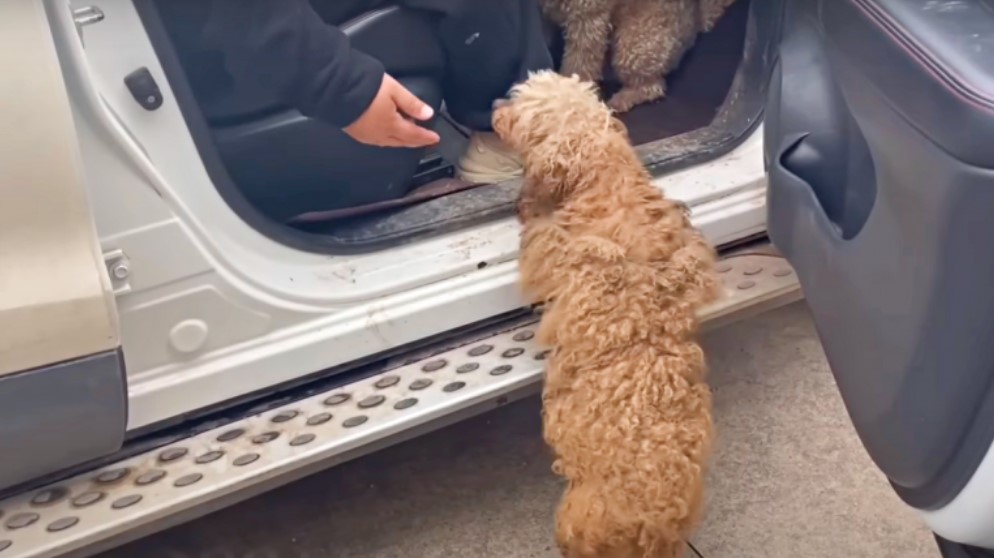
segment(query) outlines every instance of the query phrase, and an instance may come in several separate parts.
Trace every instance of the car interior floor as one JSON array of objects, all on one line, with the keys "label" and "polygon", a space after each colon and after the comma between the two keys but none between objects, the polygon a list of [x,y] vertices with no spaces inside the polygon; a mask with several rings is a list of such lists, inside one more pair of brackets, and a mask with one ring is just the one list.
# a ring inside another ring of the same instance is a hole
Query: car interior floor
[{"label": "car interior floor", "polygon": [[[742,58],[750,0],[740,0],[734,3],[712,31],[700,35],[677,69],[667,77],[667,96],[661,100],[645,104],[618,116],[626,125],[633,144],[642,145],[682,134],[709,125],[725,99]],[[438,119],[435,128],[442,140],[437,147],[426,154],[425,160],[449,168],[440,176],[452,176],[456,162],[467,147],[469,131],[447,117]],[[390,210],[445,196],[451,186],[442,182],[433,182],[413,190],[403,198],[389,202],[318,216],[317,222],[341,221],[359,215],[382,215]],[[605,98],[620,87],[612,77],[608,67],[602,91]],[[562,38],[553,42],[553,56],[558,62],[562,55]],[[322,227],[310,225],[310,231],[320,233]]]},{"label": "car interior floor", "polygon": [[[745,39],[749,0],[739,0],[734,3],[712,31],[700,35],[677,69],[667,77],[667,93],[666,98],[639,106],[619,116],[628,129],[633,144],[640,145],[668,138],[709,125],[725,98],[741,60]],[[455,161],[464,145],[452,123],[442,122],[439,131],[443,141],[439,151],[446,160]],[[621,87],[612,77],[608,68],[608,77],[603,86],[603,96],[607,98]],[[553,47],[556,60],[561,58],[562,44],[560,39]]]},{"label": "car interior floor", "polygon": [[[725,98],[742,57],[748,12],[748,0],[740,0],[734,4],[711,32],[701,34],[678,68],[667,77],[667,96],[661,100],[636,107],[619,118],[627,125],[633,145],[639,145],[671,137],[709,125]],[[619,86],[609,82],[605,87],[605,95],[613,93]]]}]

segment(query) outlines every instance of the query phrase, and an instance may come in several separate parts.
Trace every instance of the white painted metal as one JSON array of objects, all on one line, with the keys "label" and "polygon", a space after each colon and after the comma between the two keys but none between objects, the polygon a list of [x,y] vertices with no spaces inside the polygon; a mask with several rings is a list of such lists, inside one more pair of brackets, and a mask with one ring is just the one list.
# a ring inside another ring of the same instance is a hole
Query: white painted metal
[{"label": "white painted metal", "polygon": [[990,447],[970,480],[958,495],[948,504],[938,510],[919,511],[927,526],[934,532],[944,539],[966,545],[989,549],[994,547],[994,447]]},{"label": "white painted metal", "polygon": [[[537,391],[542,379],[541,350],[530,337],[532,323],[486,337],[354,383],[240,420],[99,470],[0,502],[0,558],[45,558],[70,555],[88,555],[142,535],[185,521],[305,475]],[[717,320],[728,321],[762,306],[767,308],[800,299],[798,282],[783,258],[762,255],[741,255],[727,259],[719,266],[727,295],[701,315],[706,325]],[[32,504],[40,498],[45,505]]]},{"label": "white painted metal", "polygon": [[[519,229],[510,218],[378,252],[347,256],[329,256],[298,251],[265,238],[237,217],[218,195],[205,170],[157,59],[130,0],[98,0],[84,3],[102,10],[105,19],[77,30],[70,5],[64,0],[45,0],[73,104],[88,184],[104,252],[120,250],[129,258],[128,290],[117,295],[130,387],[130,429],[141,427],[478,321],[520,307],[516,263]],[[741,146],[721,159],[658,179],[658,184],[693,209],[694,221],[713,242],[720,244],[761,232],[765,229],[765,183],[760,129]],[[125,75],[144,65],[161,86],[166,102],[152,113],[140,107],[120,83]]]}]

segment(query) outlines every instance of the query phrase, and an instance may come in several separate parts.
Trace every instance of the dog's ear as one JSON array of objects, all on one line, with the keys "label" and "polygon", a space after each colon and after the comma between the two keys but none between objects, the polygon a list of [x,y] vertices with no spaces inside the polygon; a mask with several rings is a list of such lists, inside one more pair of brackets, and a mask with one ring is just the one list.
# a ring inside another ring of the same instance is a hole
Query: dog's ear
[{"label": "dog's ear", "polygon": [[511,109],[507,103],[497,106],[496,103],[492,112],[491,121],[492,127],[497,136],[507,143],[510,138],[512,131],[513,118]]},{"label": "dog's ear", "polygon": [[592,141],[590,136],[575,134],[552,135],[536,144],[525,153],[525,177],[533,199],[539,203],[543,211],[549,212],[553,211],[574,194],[591,172],[591,168],[602,154],[603,143]]}]

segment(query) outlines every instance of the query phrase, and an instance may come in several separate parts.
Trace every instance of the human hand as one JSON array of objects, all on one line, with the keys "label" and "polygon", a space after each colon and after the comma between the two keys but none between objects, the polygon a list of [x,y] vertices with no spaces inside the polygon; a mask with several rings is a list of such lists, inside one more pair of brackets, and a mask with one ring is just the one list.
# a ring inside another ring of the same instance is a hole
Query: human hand
[{"label": "human hand", "polygon": [[388,74],[384,74],[378,93],[364,113],[354,122],[343,130],[359,143],[384,147],[403,147],[414,148],[437,144],[440,139],[437,133],[417,125],[415,121],[427,121],[434,115],[433,110]]}]

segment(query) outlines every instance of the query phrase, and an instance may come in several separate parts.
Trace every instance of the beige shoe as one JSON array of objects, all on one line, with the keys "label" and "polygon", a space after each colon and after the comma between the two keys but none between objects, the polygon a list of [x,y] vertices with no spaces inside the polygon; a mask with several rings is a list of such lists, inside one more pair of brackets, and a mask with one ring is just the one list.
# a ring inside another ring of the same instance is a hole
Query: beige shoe
[{"label": "beige shoe", "polygon": [[459,178],[473,184],[490,184],[497,183],[522,176],[523,171],[521,158],[511,150],[492,132],[474,132],[470,137],[467,150],[459,160],[456,171]]}]

